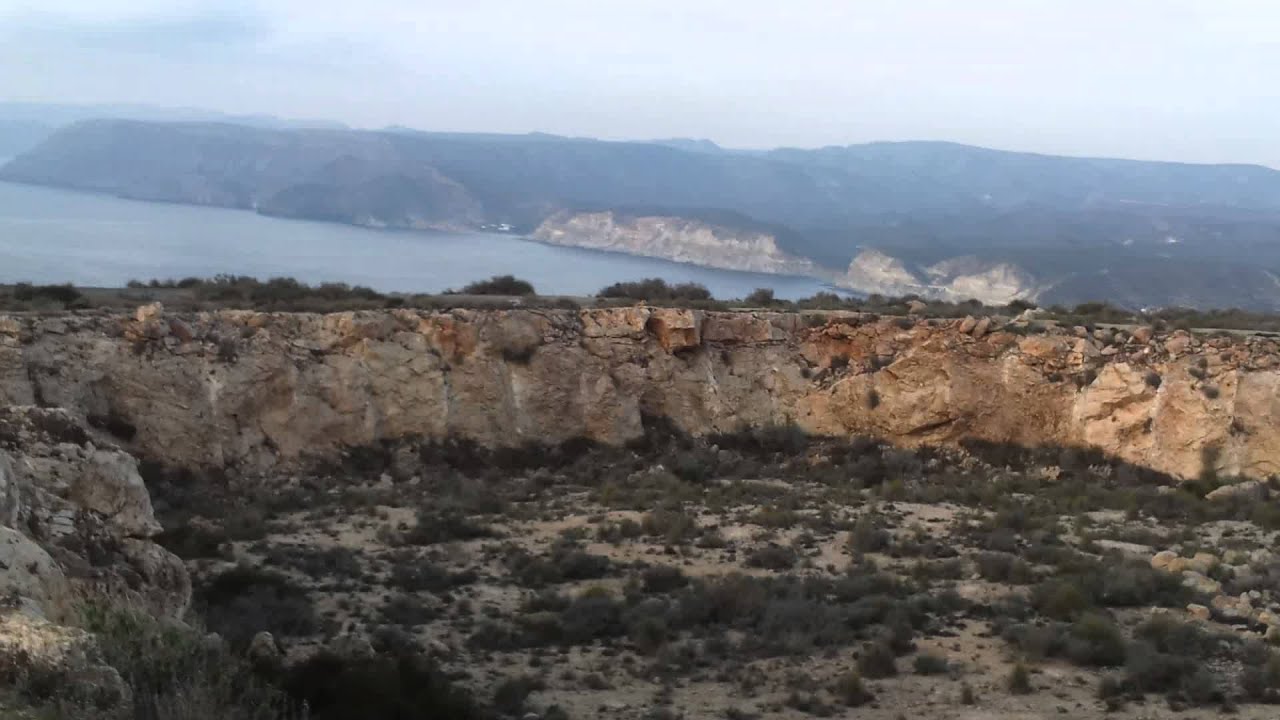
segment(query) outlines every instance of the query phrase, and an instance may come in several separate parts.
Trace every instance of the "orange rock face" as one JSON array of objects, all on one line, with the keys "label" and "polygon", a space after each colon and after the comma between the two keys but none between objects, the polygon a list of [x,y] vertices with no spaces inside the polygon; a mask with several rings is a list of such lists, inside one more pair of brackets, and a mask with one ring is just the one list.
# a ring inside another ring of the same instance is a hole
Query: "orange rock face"
[{"label": "orange rock face", "polygon": [[1257,337],[1197,342],[1184,334],[1157,337],[1140,328],[1130,334],[1049,330],[1034,333],[996,318],[943,321],[862,316],[855,313],[710,312],[641,306],[598,310],[376,311],[326,315],[228,312],[160,316],[160,308],[129,316],[0,316],[0,404],[50,404],[85,415],[111,413],[137,429],[130,442],[135,451],[187,465],[265,469],[338,454],[343,448],[402,438],[462,436],[492,446],[586,438],[617,444],[641,435],[645,415],[662,416],[691,434],[733,431],[745,426],[793,422],[815,434],[876,436],[902,445],[951,444],[968,438],[1032,445],[1092,446],[1123,459],[1184,477],[1196,477],[1205,468],[1260,477],[1280,471],[1280,380],[1275,342]]}]

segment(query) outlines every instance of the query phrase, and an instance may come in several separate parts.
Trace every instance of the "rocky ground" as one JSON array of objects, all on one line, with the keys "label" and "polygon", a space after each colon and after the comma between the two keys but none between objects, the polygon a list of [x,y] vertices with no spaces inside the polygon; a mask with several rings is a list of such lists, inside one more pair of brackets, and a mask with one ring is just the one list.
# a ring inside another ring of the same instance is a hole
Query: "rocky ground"
[{"label": "rocky ground", "polygon": [[496,454],[465,446],[403,446],[353,454],[339,471],[286,478],[270,489],[229,486],[227,494],[155,479],[168,546],[186,558],[196,580],[196,603],[210,627],[244,648],[297,661],[332,649],[348,655],[417,648],[437,661],[453,681],[507,716],[657,718],[847,716],[887,718],[1181,717],[1184,710],[1274,718],[1280,683],[1275,611],[1280,610],[1280,559],[1273,552],[1280,519],[1268,483],[1176,483],[1172,478],[1075,450],[1022,450],[986,444],[963,450],[896,450],[867,441],[811,440],[792,428],[693,440],[655,431],[627,449],[588,446]]}]

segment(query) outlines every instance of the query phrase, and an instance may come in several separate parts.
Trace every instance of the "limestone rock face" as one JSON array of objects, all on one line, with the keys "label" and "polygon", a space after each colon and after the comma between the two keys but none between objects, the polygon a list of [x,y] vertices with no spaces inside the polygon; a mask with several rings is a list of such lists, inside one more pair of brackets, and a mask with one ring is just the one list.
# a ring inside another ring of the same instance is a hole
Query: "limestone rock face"
[{"label": "limestone rock face", "polygon": [[4,577],[0,585],[6,595],[19,598],[33,611],[43,617],[63,618],[70,610],[70,586],[62,570],[48,553],[34,541],[10,527],[0,527],[0,565],[3,569]]},{"label": "limestone rock face", "polygon": [[[124,443],[135,455],[186,468],[232,468],[246,475],[335,458],[346,448],[406,439],[464,437],[489,446],[553,443],[581,437],[617,444],[640,436],[644,417],[656,415],[693,434],[733,431],[745,426],[794,422],[809,432],[839,435],[868,434],[907,446],[979,440],[1030,445],[1091,446],[1124,460],[1189,479],[1208,471],[1261,478],[1280,473],[1280,435],[1262,430],[1280,425],[1280,348],[1269,338],[1218,338],[1201,342],[1186,334],[1158,335],[1150,327],[1112,333],[1112,342],[1054,327],[1034,331],[996,317],[910,324],[851,313],[712,312],[639,306],[578,311],[541,309],[422,311],[402,309],[322,315],[241,311],[177,314],[153,308],[125,315],[0,316],[0,403],[53,405],[92,422],[93,443]],[[133,476],[80,444],[69,466],[110,475],[110,483],[76,470],[57,481],[82,504],[126,536],[146,538],[154,529]],[[14,505],[0,490],[0,515]]]},{"label": "limestone rock face", "polygon": [[9,406],[0,408],[0,664],[7,674],[55,689],[60,700],[74,707],[127,708],[131,701],[131,689],[118,672],[103,660],[95,636],[71,626],[86,603],[119,602],[164,618],[179,619],[189,607],[192,585],[181,561],[150,540],[160,529],[134,459],[107,441],[93,441],[74,415],[64,410]]},{"label": "limestone rock face", "polygon": [[191,584],[181,561],[151,540],[161,530],[134,459],[108,441],[90,439],[84,427],[68,411],[27,407],[0,407],[0,506],[3,510],[0,528],[0,560],[7,569],[0,578],[0,590],[22,599],[49,620],[64,619],[76,599],[100,597],[122,598],[141,605],[161,617],[180,617],[190,604]]},{"label": "limestone rock face", "polygon": [[704,265],[711,267],[769,273],[821,276],[822,270],[808,259],[791,255],[780,249],[774,236],[764,232],[733,228],[709,222],[675,216],[632,216],[610,211],[596,212],[565,212],[552,214],[533,233],[538,240],[552,244],[601,249]]}]

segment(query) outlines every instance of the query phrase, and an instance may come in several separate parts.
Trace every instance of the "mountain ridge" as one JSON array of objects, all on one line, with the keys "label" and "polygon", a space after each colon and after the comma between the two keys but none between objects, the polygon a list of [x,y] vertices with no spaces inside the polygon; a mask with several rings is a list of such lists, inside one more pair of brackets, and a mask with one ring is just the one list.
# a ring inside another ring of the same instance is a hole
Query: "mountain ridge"
[{"label": "mountain ridge", "polygon": [[[704,239],[737,233],[733,253],[777,251],[813,263],[816,275],[857,290],[874,291],[849,267],[871,249],[910,267],[921,293],[948,296],[957,288],[938,287],[928,269],[964,261],[968,270],[953,277],[1000,277],[1001,292],[977,299],[995,301],[1022,298],[1053,302],[1114,299],[1138,306],[1181,304],[1280,309],[1280,172],[1260,165],[1172,163],[1012,152],[937,141],[883,142],[802,150],[739,151],[691,139],[627,142],[537,134],[517,135],[425,132],[400,128],[381,130],[249,127],[227,122],[162,122],[99,119],[76,122],[0,168],[0,179],[115,194],[132,199],[218,205],[283,216],[379,227],[468,229],[501,223],[528,235],[554,216],[608,212],[689,221],[686,235],[628,235],[627,251],[689,262]],[[760,258],[738,254],[717,265],[758,266]],[[575,243],[598,248],[602,239],[577,233]],[[770,242],[746,242],[766,227]],[[1158,277],[1144,267],[1160,266]]]}]

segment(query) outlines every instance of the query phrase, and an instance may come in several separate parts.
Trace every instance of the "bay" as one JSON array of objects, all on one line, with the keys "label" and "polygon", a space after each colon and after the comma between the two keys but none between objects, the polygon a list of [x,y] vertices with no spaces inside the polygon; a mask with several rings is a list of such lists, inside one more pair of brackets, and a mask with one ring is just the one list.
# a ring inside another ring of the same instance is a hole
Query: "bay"
[{"label": "bay", "polygon": [[0,282],[70,283],[92,287],[118,287],[133,279],[208,277],[221,273],[260,277],[289,276],[310,283],[337,281],[369,286],[384,292],[438,292],[495,275],[512,274],[532,282],[540,293],[551,295],[589,295],[614,282],[660,277],[670,282],[701,282],[718,298],[741,298],[760,286],[773,288],[778,297],[793,299],[832,289],[817,279],[720,270],[623,254],[548,245],[512,235],[378,230],[334,224],[281,219],[230,209],[131,201],[108,196],[0,182]]}]

